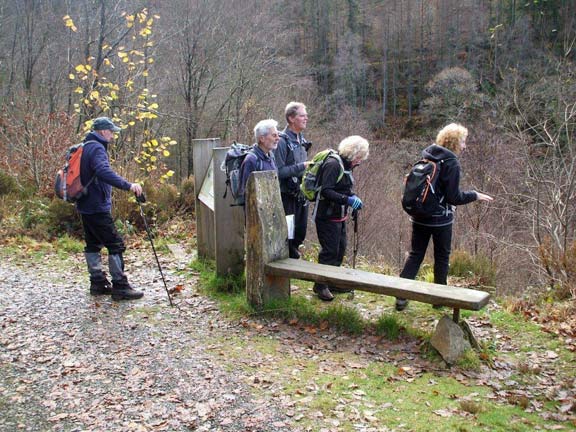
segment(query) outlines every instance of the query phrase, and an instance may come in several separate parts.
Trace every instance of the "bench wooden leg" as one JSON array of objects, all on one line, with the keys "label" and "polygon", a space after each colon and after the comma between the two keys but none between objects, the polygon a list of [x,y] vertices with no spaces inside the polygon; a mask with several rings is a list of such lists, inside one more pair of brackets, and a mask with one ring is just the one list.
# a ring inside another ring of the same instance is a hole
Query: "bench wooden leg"
[{"label": "bench wooden leg", "polygon": [[453,311],[453,321],[457,324],[459,323],[460,319],[460,309],[456,308],[454,308]]}]

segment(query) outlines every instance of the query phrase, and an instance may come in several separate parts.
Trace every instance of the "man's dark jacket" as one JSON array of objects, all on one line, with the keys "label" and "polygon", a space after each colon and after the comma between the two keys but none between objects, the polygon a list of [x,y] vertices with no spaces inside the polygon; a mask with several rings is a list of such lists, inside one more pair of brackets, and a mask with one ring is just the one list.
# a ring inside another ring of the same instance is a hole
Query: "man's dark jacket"
[{"label": "man's dark jacket", "polygon": [[305,139],[302,133],[298,134],[286,127],[280,134],[280,140],[277,147],[274,151],[275,162],[277,167],[281,193],[290,194],[298,194],[302,177],[304,173],[305,169],[304,163],[307,159],[307,147],[311,146]]},{"label": "man's dark jacket", "polygon": [[95,132],[89,132],[84,140],[85,144],[83,150],[81,161],[81,178],[82,184],[87,184],[94,175],[95,177],[94,181],[88,186],[88,194],[79,200],[76,204],[78,211],[83,214],[109,213],[111,210],[112,199],[111,201],[112,186],[124,190],[129,190],[132,184],[114,172],[110,165],[109,159],[107,151],[108,144],[101,135]]}]

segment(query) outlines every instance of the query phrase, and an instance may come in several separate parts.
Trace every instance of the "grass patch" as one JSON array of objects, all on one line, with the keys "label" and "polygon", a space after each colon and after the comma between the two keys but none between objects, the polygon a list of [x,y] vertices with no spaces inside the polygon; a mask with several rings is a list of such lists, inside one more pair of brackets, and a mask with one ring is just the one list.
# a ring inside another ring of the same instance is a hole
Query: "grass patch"
[{"label": "grass patch", "polygon": [[297,425],[304,430],[323,430],[356,431],[359,424],[366,426],[368,417],[372,426],[385,426],[391,430],[434,431],[510,431],[525,432],[547,428],[558,423],[539,417],[537,413],[525,412],[526,405],[523,401],[495,402],[486,398],[493,392],[488,386],[477,386],[471,381],[429,373],[413,376],[401,366],[410,366],[409,358],[400,364],[376,362],[366,362],[361,355],[346,351],[320,352],[313,356],[301,356],[285,355],[292,350],[290,345],[268,337],[255,336],[248,340],[232,338],[219,339],[216,350],[226,354],[223,358],[242,368],[246,376],[258,376],[260,384],[252,385],[253,390],[264,398],[277,393],[279,388],[293,402],[295,413],[301,413]]},{"label": "grass patch", "polygon": [[336,304],[321,311],[320,316],[322,320],[325,320],[338,330],[357,335],[362,333],[367,325],[364,320],[356,309],[351,307],[340,304]]},{"label": "grass patch", "polygon": [[464,352],[462,356],[457,360],[456,365],[461,368],[467,370],[473,370],[478,371],[481,367],[481,361],[479,356],[477,352],[472,349],[469,349]]},{"label": "grass patch", "polygon": [[198,285],[201,292],[213,299],[217,300],[220,305],[220,310],[228,315],[236,318],[252,314],[254,310],[247,302],[245,291],[245,278],[244,274],[240,276],[227,276],[225,277],[217,276],[215,272],[215,263],[210,260],[194,260],[189,265],[190,269],[199,274],[199,281]]},{"label": "grass patch", "polygon": [[394,315],[384,315],[379,317],[376,323],[375,328],[377,334],[385,337],[390,340],[396,340],[399,336],[403,327],[403,325],[398,318]]},{"label": "grass patch", "polygon": [[66,234],[56,240],[56,245],[55,243],[56,250],[59,256],[63,254],[67,255],[71,253],[82,253],[84,250],[84,242]]},{"label": "grass patch", "polygon": [[265,316],[281,319],[290,322],[297,322],[301,324],[314,325],[321,325],[322,322],[326,322],[330,327],[340,331],[355,335],[361,334],[367,325],[366,321],[362,317],[357,310],[352,307],[340,304],[331,304],[324,308],[319,309],[315,304],[305,297],[299,296],[294,296],[289,299],[283,301],[277,300],[268,302],[260,313]]}]

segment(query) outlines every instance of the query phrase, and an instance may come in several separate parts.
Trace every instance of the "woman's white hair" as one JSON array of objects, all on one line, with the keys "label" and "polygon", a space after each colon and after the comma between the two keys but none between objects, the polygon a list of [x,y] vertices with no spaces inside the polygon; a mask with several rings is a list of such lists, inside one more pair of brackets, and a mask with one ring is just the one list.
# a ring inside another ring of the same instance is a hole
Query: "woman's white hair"
[{"label": "woman's white hair", "polygon": [[338,153],[343,157],[349,161],[353,161],[357,159],[366,160],[369,154],[369,145],[368,141],[364,138],[360,136],[349,136],[341,141],[338,147]]},{"label": "woman's white hair", "polygon": [[277,128],[278,122],[273,119],[265,119],[258,122],[254,128],[254,136],[257,144],[260,137],[266,136],[270,133],[272,129]]}]

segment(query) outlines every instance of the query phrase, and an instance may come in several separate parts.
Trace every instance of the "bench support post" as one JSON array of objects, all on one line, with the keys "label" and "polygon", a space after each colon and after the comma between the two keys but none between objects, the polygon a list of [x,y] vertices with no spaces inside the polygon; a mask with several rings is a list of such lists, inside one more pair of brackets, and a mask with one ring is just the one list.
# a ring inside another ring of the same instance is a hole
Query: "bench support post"
[{"label": "bench support post", "polygon": [[253,172],[248,180],[246,192],[246,283],[247,299],[250,305],[258,309],[272,299],[285,300],[290,299],[290,278],[265,274],[265,265],[271,262],[288,258],[287,226],[280,194],[278,177],[276,171],[264,171],[262,172]]},{"label": "bench support post", "polygon": [[454,308],[453,311],[453,321],[457,324],[459,323],[460,319],[460,309],[458,308]]}]

